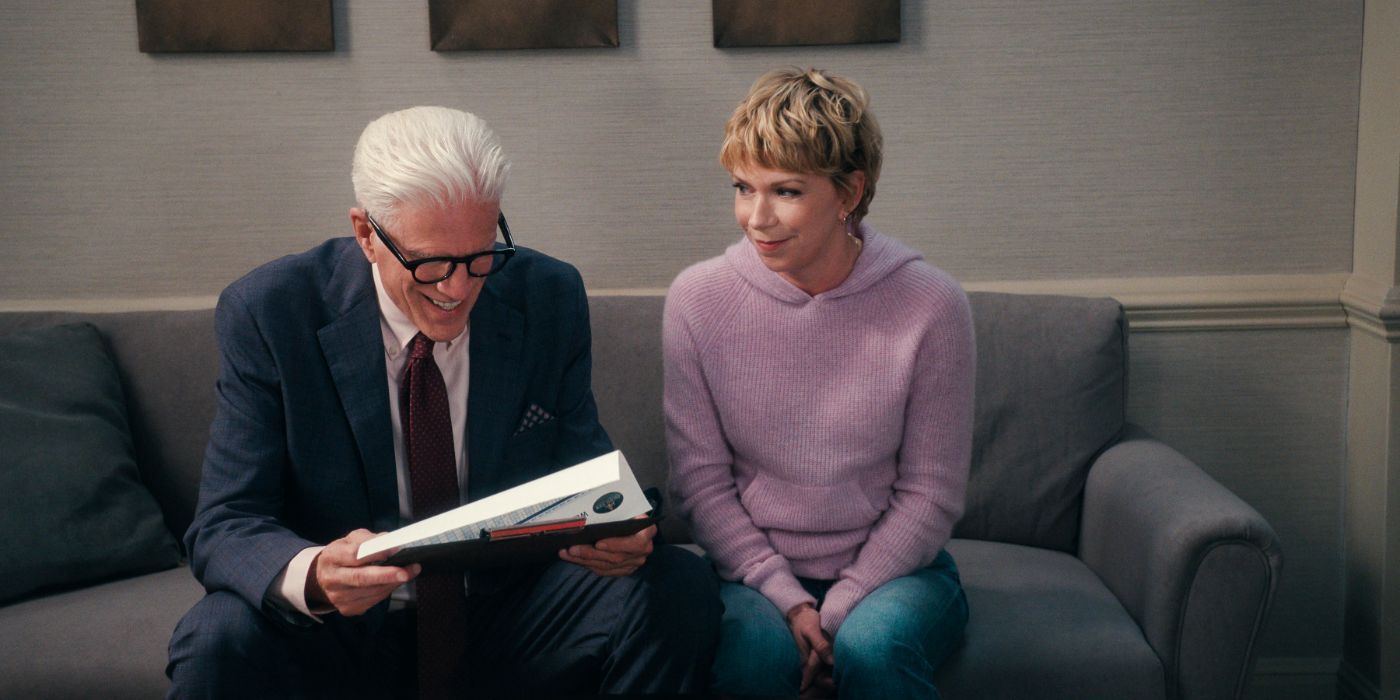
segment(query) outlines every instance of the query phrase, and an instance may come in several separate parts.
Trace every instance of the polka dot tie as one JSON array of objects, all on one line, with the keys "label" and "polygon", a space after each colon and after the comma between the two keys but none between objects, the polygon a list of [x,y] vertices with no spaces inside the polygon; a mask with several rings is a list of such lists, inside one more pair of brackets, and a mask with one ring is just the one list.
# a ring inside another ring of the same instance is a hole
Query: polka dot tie
[{"label": "polka dot tie", "polygon": [[[413,518],[421,520],[459,506],[459,494],[454,446],[445,381],[432,356],[433,341],[420,333],[412,340],[411,353],[400,382],[400,403],[404,442],[408,460]],[[443,697],[463,692],[458,675],[462,670],[465,646],[466,604],[462,573],[423,573],[416,579],[417,601],[417,659],[420,698]]]}]

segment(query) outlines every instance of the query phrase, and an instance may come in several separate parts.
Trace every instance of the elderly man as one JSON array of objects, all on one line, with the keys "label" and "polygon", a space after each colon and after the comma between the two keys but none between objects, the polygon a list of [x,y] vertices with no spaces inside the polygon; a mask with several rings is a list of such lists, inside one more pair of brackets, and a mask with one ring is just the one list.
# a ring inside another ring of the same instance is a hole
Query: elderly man
[{"label": "elderly man", "polygon": [[678,693],[702,691],[718,628],[719,607],[713,575],[700,559],[673,547],[652,547],[656,528],[563,551],[554,563],[455,574],[384,565],[382,556],[356,559],[357,545],[373,536],[586,460],[613,449],[598,420],[590,383],[591,361],[587,304],[578,272],[566,264],[514,244],[499,205],[509,165],[492,130],[471,113],[419,106],[383,116],[366,127],[355,150],[352,177],[358,205],[349,211],[354,234],[264,265],[225,289],[215,313],[222,361],[197,513],[185,539],[194,572],[209,592],[178,625],[170,646],[171,696],[405,695],[470,697],[475,694],[550,692]]}]

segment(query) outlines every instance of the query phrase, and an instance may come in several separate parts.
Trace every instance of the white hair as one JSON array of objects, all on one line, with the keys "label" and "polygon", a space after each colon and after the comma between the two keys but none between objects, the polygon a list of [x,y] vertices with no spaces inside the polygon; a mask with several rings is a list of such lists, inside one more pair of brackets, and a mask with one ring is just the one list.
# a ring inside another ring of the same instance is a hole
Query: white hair
[{"label": "white hair", "polygon": [[400,204],[448,206],[466,201],[500,202],[510,165],[494,132],[482,119],[470,113],[442,107],[418,106],[384,115],[373,121],[364,129],[356,146],[352,166],[352,181],[357,203],[381,221],[395,221]]}]

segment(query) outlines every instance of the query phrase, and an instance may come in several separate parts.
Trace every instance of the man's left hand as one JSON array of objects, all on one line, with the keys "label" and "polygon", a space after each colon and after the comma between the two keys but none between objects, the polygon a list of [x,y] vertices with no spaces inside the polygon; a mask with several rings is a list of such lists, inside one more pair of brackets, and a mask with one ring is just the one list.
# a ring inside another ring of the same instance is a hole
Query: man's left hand
[{"label": "man's left hand", "polygon": [[585,567],[601,576],[624,576],[632,574],[645,563],[646,559],[653,550],[653,540],[657,532],[657,527],[652,525],[633,534],[629,535],[598,540],[594,545],[575,545],[559,552],[560,559]]}]

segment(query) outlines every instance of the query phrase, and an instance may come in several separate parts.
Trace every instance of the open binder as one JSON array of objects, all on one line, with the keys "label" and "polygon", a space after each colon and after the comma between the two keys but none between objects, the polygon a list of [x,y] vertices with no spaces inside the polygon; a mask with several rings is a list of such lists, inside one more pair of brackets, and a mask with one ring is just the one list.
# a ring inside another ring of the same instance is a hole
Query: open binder
[{"label": "open binder", "polygon": [[457,571],[544,561],[556,558],[559,550],[578,544],[591,544],[601,539],[632,534],[654,524],[660,517],[637,483],[631,469],[620,451],[613,452],[390,532],[362,543],[357,553],[360,558],[395,549],[386,563],[393,565],[422,564],[425,571]]}]

